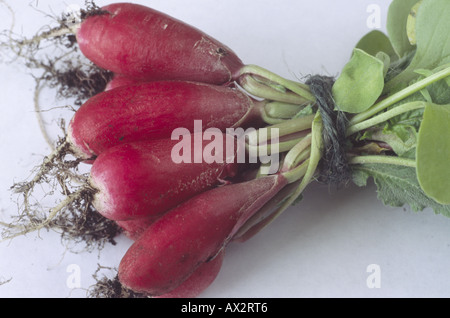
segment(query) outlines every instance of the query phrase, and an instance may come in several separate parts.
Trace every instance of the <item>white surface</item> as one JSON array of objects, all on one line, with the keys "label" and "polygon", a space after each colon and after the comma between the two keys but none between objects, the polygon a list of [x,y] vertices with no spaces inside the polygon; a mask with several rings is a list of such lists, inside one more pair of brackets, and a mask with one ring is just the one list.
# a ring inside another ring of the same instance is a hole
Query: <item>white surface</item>
[{"label": "white surface", "polygon": [[[450,220],[427,210],[417,214],[410,211],[408,207],[396,209],[386,207],[376,199],[375,187],[345,189],[331,194],[325,186],[314,184],[306,190],[304,202],[288,210],[268,228],[248,242],[229,246],[223,267],[216,281],[202,296],[207,297],[450,297]],[[354,46],[361,36],[370,31],[369,25],[377,20],[372,19],[373,8],[380,9],[380,28],[384,29],[389,1],[322,0],[312,1],[288,0],[273,1],[211,0],[143,0],[134,2],[149,5],[196,26],[228,45],[248,64],[258,64],[286,77],[294,79],[313,73],[336,75],[347,61]],[[85,297],[85,289],[94,283],[92,276],[98,265],[115,267],[131,241],[121,238],[116,246],[108,246],[100,252],[74,254],[66,251],[57,234],[42,232],[39,236],[35,233],[0,244],[0,280],[12,280],[0,286],[0,297]],[[49,150],[40,133],[33,109],[32,98],[34,83],[21,64],[0,65],[0,133],[1,155],[0,194],[1,220],[17,211],[8,189],[16,181],[22,181]],[[71,4],[83,5],[84,0],[60,1],[7,1],[15,11],[15,31],[29,35],[49,21],[42,12],[58,14]],[[366,270],[371,263],[379,266],[381,283],[380,288],[369,288],[366,281],[372,273]],[[71,274],[71,264],[79,266],[81,275],[81,289],[71,289],[67,281]],[[0,1],[0,30],[8,29],[12,21],[6,8]],[[59,113],[48,112],[48,127],[55,127]],[[98,0],[98,6],[110,2]],[[55,100],[49,92],[47,100]]]}]

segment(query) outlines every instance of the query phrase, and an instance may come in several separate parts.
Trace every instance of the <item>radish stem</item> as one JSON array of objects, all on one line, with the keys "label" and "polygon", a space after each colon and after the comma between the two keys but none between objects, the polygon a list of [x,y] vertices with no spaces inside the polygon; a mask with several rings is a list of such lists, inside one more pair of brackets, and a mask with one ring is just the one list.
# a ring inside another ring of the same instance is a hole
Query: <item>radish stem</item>
[{"label": "radish stem", "polygon": [[394,117],[402,114],[407,112],[422,108],[424,108],[426,104],[421,101],[419,102],[414,102],[403,104],[400,106],[394,108],[379,115],[358,123],[351,126],[347,129],[347,137],[355,133],[374,126],[381,123],[385,122]]},{"label": "radish stem", "polygon": [[[315,102],[316,98],[309,90],[308,85],[288,80],[259,66],[255,65],[246,65],[241,69],[240,74],[240,79],[244,79],[243,75],[256,75],[266,80],[279,85],[284,88],[296,94],[300,97],[304,99],[305,102]],[[241,86],[245,88],[245,84]],[[270,86],[265,85],[269,88]]]},{"label": "radish stem", "polygon": [[354,165],[361,164],[383,164],[398,165],[408,167],[416,168],[416,161],[412,159],[409,159],[391,156],[369,155],[365,155],[367,156],[358,156],[354,157],[349,160],[349,163]]}]

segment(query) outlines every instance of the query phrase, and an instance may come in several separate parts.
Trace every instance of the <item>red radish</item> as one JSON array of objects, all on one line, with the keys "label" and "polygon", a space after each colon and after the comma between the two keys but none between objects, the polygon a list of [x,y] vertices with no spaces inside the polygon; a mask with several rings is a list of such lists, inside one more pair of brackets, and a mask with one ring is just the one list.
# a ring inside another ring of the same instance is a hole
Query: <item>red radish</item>
[{"label": "red radish", "polygon": [[114,3],[101,8],[101,13],[88,16],[81,24],[76,32],[76,36],[81,52],[89,59],[102,68],[140,80],[159,80],[163,79],[188,80],[217,84],[223,84],[234,80],[243,64],[233,51],[221,43],[199,30],[185,23],[153,9],[141,5],[129,3]]},{"label": "red radish", "polygon": [[130,78],[120,74],[114,74],[113,78],[108,82],[105,88],[105,91],[107,91],[115,88],[129,85],[142,83],[144,81],[131,78]]},{"label": "red radish", "polygon": [[[233,149],[216,149],[215,157],[220,157],[222,162],[202,163],[175,163],[172,157],[172,149],[180,142],[170,139],[163,139],[131,143],[113,147],[104,152],[94,161],[90,173],[90,185],[95,191],[93,205],[98,212],[108,219],[120,221],[157,215],[173,207],[197,194],[221,183],[222,178],[232,177],[236,173],[238,164],[230,161],[235,159],[226,156],[235,156]],[[192,148],[196,148],[196,143],[200,142],[200,149],[204,151],[211,141],[197,141],[200,134],[193,134],[191,140]],[[229,135],[222,134],[224,144],[235,146],[235,139]]]},{"label": "red radish", "polygon": [[136,219],[120,221],[116,221],[117,225],[122,229],[124,234],[129,238],[132,240],[136,240],[146,229],[160,217],[160,215],[149,215],[151,216]]},{"label": "red radish", "polygon": [[222,186],[202,193],[181,204],[167,213],[150,226],[133,244],[123,257],[119,266],[119,279],[124,286],[138,292],[143,292],[152,295],[161,295],[167,293],[176,288],[184,281],[202,264],[219,253],[243,224],[280,190],[287,184],[287,180],[281,173],[256,179],[246,182]]},{"label": "red radish", "polygon": [[197,268],[183,283],[173,290],[168,293],[158,296],[154,296],[154,298],[194,298],[198,296],[210,286],[214,281],[219,273],[223,263],[224,255],[224,251],[221,251],[215,258],[209,261],[204,263]]},{"label": "red radish", "polygon": [[281,190],[266,204],[256,213],[243,224],[239,230],[233,237],[233,241],[242,243],[250,239],[258,233],[277,217],[277,207],[293,193],[295,189],[299,186],[299,182],[293,182],[288,185]]},{"label": "red radish", "polygon": [[67,138],[72,147],[71,151],[79,158],[88,159],[101,153],[110,147],[120,144],[147,139],[170,138],[173,130],[182,127],[194,132],[194,120],[202,121],[203,129],[211,127],[223,130],[240,126],[245,123],[259,123],[260,114],[263,103],[252,99],[246,94],[237,89],[200,83],[177,81],[158,81],[120,87],[98,94],[91,98],[76,112],[69,125]]}]

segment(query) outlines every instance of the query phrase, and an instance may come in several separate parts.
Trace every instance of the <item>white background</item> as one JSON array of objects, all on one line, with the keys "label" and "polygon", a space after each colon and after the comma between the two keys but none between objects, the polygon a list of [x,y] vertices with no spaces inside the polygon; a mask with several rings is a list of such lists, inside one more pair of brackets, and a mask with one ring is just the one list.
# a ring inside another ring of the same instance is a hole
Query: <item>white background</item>
[{"label": "white background", "polygon": [[[331,193],[326,186],[311,183],[304,195],[304,201],[288,210],[268,228],[246,243],[230,245],[221,271],[215,282],[202,296],[207,297],[450,297],[450,220],[429,210],[419,213],[410,212],[409,207],[394,209],[383,205],[377,198],[375,187],[357,188],[353,186]],[[373,27],[385,28],[388,0],[318,0],[314,1],[288,0],[271,1],[267,0],[162,0],[144,1],[133,1],[148,5],[194,25],[229,46],[248,64],[257,64],[283,76],[294,79],[310,74],[337,75],[347,61],[356,42]],[[116,246],[108,245],[100,252],[71,253],[62,245],[57,234],[43,231],[39,234],[33,233],[0,244],[0,281],[11,280],[0,286],[0,297],[86,297],[85,289],[94,283],[92,276],[98,265],[116,267],[131,241],[122,237]],[[18,212],[8,188],[15,182],[24,180],[50,150],[40,132],[33,109],[33,96],[34,82],[22,65],[0,63],[0,167],[0,220],[6,220],[8,216]],[[43,14],[57,15],[71,4],[83,5],[84,1],[22,0],[18,1],[6,0],[15,12],[14,32],[25,35],[32,35],[42,26],[53,22]],[[376,264],[380,270],[381,288],[368,288],[367,281],[372,273],[366,271],[371,264]],[[0,1],[0,30],[9,29],[13,21],[7,8]],[[74,265],[81,270],[81,289],[71,289],[67,282]],[[50,111],[45,114],[50,129],[55,128],[59,113]],[[43,102],[55,100],[51,92],[41,98]],[[379,20],[373,18],[373,8],[380,9]],[[98,6],[109,2],[98,0]]]}]

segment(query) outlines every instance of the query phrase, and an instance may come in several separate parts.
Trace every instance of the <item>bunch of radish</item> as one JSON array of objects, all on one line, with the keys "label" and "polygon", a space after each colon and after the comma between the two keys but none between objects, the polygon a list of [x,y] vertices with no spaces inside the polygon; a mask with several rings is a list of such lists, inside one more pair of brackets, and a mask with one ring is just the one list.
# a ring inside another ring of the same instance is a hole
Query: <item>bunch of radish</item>
[{"label": "bunch of radish", "polygon": [[[269,173],[263,173],[261,161],[248,162],[250,148],[258,150],[259,129],[272,125],[278,135],[281,127],[283,143],[263,144],[274,154],[290,149],[310,132],[314,116],[302,117],[285,126],[278,126],[302,107],[314,101],[306,86],[286,80],[257,66],[245,65],[232,50],[199,30],[153,9],[129,3],[116,3],[97,9],[68,31],[75,33],[78,46],[83,55],[97,66],[115,74],[106,89],[88,99],[75,113],[68,126],[66,136],[54,153],[46,158],[42,169],[31,183],[20,189],[26,192],[41,180],[53,162],[70,155],[90,166],[89,177],[77,191],[70,193],[62,203],[53,209],[45,221],[31,228],[26,228],[22,233],[46,227],[60,210],[81,198],[87,199],[100,214],[120,226],[128,237],[135,241],[124,256],[118,269],[118,278],[123,286],[135,292],[154,297],[195,297],[211,284],[220,269],[227,245],[232,241],[245,241],[271,220],[274,208],[292,194],[293,187],[286,187],[302,179],[307,169],[306,157],[291,156],[288,164]],[[252,127],[256,142],[229,133],[229,129],[247,129]],[[174,153],[184,159],[175,161]],[[186,148],[179,149],[180,140]],[[184,153],[186,149],[193,150],[191,154]]]},{"label": "bunch of radish", "polygon": [[[211,284],[219,272],[228,244],[249,240],[301,197],[303,191],[311,181],[320,180],[334,186],[352,181],[363,187],[369,177],[374,177],[385,204],[397,206],[408,204],[416,211],[431,206],[436,212],[450,215],[447,175],[426,168],[446,165],[448,157],[442,155],[439,147],[427,147],[430,140],[437,140],[448,147],[448,106],[439,104],[448,96],[432,91],[449,85],[450,68],[447,63],[436,69],[411,72],[403,60],[413,57],[415,52],[400,57],[390,45],[408,38],[394,38],[397,33],[406,33],[406,29],[394,32],[391,40],[381,33],[371,33],[357,45],[350,60],[337,80],[322,76],[311,76],[306,83],[287,80],[257,65],[245,65],[232,50],[201,31],[151,8],[129,3],[116,3],[87,12],[79,24],[49,32],[45,36],[74,33],[81,53],[99,68],[112,72],[114,76],[103,91],[89,98],[74,114],[63,139],[53,154],[45,158],[44,163],[31,182],[19,185],[16,190],[25,194],[25,204],[34,185],[48,179],[45,175],[67,155],[75,156],[75,163],[85,162],[91,170],[75,192],[62,185],[67,198],[52,209],[44,221],[21,227],[19,234],[47,227],[61,210],[79,200],[84,200],[106,219],[120,227],[133,242],[118,266],[118,279],[124,288],[150,297],[195,297]],[[400,0],[393,0],[393,13],[399,14],[398,6],[402,7],[403,21],[409,15],[408,32],[415,22],[416,14]],[[448,2],[441,0],[427,0],[419,3],[423,16],[435,14],[435,2],[450,11]],[[398,116],[410,116],[413,123],[406,128],[402,125],[389,131]],[[405,80],[402,71],[407,73],[406,89],[384,83],[388,80]],[[427,62],[421,55],[432,53],[422,48],[410,65]],[[382,46],[366,45],[373,37],[381,37]],[[410,187],[392,194],[385,189],[398,189],[398,183]],[[420,29],[434,30],[418,16]],[[406,149],[407,143],[399,143],[398,133],[414,145]],[[382,177],[376,172],[388,170],[395,178]],[[447,20],[441,20],[442,29],[448,30]],[[450,55],[440,48],[444,60]],[[63,185],[65,178],[60,176],[56,179]],[[443,100],[433,100],[435,94]]]},{"label": "bunch of radish", "polygon": [[[211,127],[223,132],[221,143],[225,145],[232,136],[226,134],[227,128],[263,126],[263,113],[267,100],[256,100],[238,88],[234,82],[239,80],[244,65],[230,49],[200,31],[150,8],[131,4],[113,4],[101,9],[105,13],[86,18],[76,32],[78,43],[83,54],[99,66],[116,74],[105,91],[89,99],[76,113],[69,125],[67,140],[71,152],[77,157],[93,161],[89,182],[94,194],[93,205],[103,216],[116,221],[135,242],[120,262],[118,276],[122,284],[133,291],[161,297],[195,297],[213,281],[221,265],[225,247],[245,224],[288,184],[288,180],[282,173],[245,180],[233,181],[246,167],[236,162],[237,141],[233,139],[231,153],[213,154],[224,159],[216,162],[174,163],[171,153],[177,142],[171,139],[172,132],[180,126],[193,133],[195,119],[203,123],[202,132]],[[197,130],[189,140],[202,139]],[[209,142],[203,140],[202,153]]]}]

